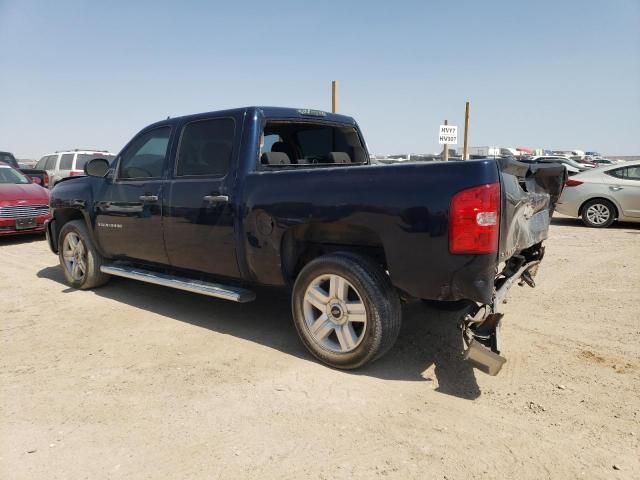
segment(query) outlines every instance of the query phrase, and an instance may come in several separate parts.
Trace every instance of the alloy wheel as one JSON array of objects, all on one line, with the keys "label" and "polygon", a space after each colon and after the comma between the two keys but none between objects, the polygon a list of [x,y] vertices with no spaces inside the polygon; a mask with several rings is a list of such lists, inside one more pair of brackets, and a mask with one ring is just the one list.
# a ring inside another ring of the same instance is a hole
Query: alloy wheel
[{"label": "alloy wheel", "polygon": [[608,221],[611,214],[609,208],[605,205],[597,203],[589,206],[586,212],[587,219],[594,225],[603,225]]},{"label": "alloy wheel", "polygon": [[304,318],[306,326],[313,340],[324,348],[336,353],[347,353],[353,351],[363,340],[367,326],[367,311],[361,296],[354,286],[341,276],[333,274],[325,274],[317,277],[311,281],[305,292],[303,303]]},{"label": "alloy wheel", "polygon": [[65,267],[67,271],[71,276],[74,281],[82,281],[87,273],[87,251],[83,241],[77,233],[73,232],[69,232],[65,237],[63,243],[63,258]]}]

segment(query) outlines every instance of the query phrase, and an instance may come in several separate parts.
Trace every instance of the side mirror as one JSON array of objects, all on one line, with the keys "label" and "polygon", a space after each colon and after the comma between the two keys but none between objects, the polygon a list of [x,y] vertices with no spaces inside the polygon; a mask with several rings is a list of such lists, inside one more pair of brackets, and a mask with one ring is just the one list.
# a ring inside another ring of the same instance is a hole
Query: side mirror
[{"label": "side mirror", "polygon": [[109,162],[105,159],[101,158],[95,158],[86,163],[84,167],[84,171],[86,175],[94,177],[104,177],[109,170],[110,166]]}]

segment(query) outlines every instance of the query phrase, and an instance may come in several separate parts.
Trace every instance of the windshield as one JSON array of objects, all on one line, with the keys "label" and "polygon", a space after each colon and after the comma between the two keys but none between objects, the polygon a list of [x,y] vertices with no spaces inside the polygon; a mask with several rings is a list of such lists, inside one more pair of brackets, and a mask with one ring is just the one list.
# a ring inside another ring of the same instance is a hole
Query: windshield
[{"label": "windshield", "polygon": [[584,165],[582,165],[574,160],[570,159],[568,159],[564,160],[564,164],[565,163],[572,166],[576,168],[583,169],[584,167]]},{"label": "windshield", "polygon": [[12,166],[17,167],[17,163],[13,156],[5,153],[0,153],[0,162],[11,165]]},{"label": "windshield", "polygon": [[0,184],[28,184],[32,182],[29,179],[21,173],[10,167],[5,165],[0,165]]},{"label": "windshield", "polygon": [[100,153],[96,153],[94,154],[77,154],[76,164],[75,169],[78,170],[83,170],[86,163],[91,160],[98,158],[102,158],[107,160],[110,165],[115,155]]}]

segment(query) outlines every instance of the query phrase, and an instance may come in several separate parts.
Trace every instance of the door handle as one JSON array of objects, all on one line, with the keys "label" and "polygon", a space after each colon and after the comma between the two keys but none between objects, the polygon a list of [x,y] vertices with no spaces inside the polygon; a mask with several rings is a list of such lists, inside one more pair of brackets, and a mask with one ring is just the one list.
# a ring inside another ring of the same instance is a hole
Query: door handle
[{"label": "door handle", "polygon": [[156,202],[158,201],[158,197],[157,195],[153,195],[145,194],[146,195],[142,195],[138,198],[143,202]]},{"label": "door handle", "polygon": [[208,195],[203,197],[203,200],[211,204],[222,203],[228,203],[229,199],[230,198],[226,195]]},{"label": "door handle", "polygon": [[611,186],[608,188],[612,191],[618,191],[623,189],[623,187],[617,186]]}]

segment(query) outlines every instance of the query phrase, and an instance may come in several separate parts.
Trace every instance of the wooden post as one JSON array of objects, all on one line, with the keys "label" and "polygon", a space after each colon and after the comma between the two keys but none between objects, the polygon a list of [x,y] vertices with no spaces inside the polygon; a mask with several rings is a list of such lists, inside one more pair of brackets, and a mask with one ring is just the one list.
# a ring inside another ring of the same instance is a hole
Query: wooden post
[{"label": "wooden post", "polygon": [[[449,146],[450,145],[446,144],[444,146],[444,154],[443,159],[445,162],[448,161],[449,153]],[[448,120],[444,120],[444,124],[445,126],[448,125]]]},{"label": "wooden post", "polygon": [[334,80],[333,82],[332,80],[332,113],[337,113],[338,109],[338,81]]},{"label": "wooden post", "polygon": [[469,122],[470,106],[470,102],[467,100],[465,110],[465,120],[464,133],[463,156],[462,160],[468,160],[468,138]]}]

